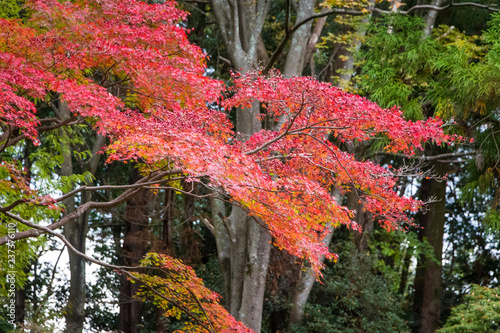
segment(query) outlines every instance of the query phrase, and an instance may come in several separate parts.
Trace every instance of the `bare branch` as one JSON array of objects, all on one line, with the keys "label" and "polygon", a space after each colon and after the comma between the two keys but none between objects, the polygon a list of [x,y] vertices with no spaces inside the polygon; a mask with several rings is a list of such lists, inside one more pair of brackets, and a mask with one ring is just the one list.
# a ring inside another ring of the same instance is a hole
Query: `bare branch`
[{"label": "bare branch", "polygon": [[194,298],[197,304],[201,309],[210,325],[209,327],[192,314],[191,311],[180,304],[176,301],[165,296],[136,276],[129,272],[129,270],[134,269],[145,268],[141,266],[119,266],[110,264],[87,255],[77,250],[65,237],[65,236],[52,230],[47,227],[38,225],[24,219],[8,212],[4,212],[5,215],[25,225],[40,231],[40,234],[47,233],[60,239],[68,248],[71,251],[77,255],[88,261],[106,268],[112,269],[129,277],[139,282],[140,282],[158,296],[164,299],[181,310],[196,321],[197,323],[206,328],[211,332],[215,332],[213,329],[213,325],[199,300],[187,286],[186,288]]},{"label": "bare branch", "polygon": [[210,231],[214,236],[214,227],[213,223],[211,223],[208,219],[204,218],[201,220]]},{"label": "bare branch", "polygon": [[277,141],[286,136],[289,132],[294,123],[297,118],[305,108],[305,102],[303,101],[297,113],[293,116],[284,132],[273,139],[266,142],[260,146],[250,151],[245,153],[245,155],[251,155],[256,153],[264,149],[273,143]]},{"label": "bare branch", "polygon": [[384,152],[379,152],[372,154],[366,158],[368,159],[378,155],[384,155],[397,157],[401,157],[407,159],[415,159],[423,161],[425,161],[442,160],[446,158],[455,158],[475,155],[477,151],[473,150],[472,151],[462,152],[445,153],[437,155],[429,156],[421,155],[423,156],[410,156],[403,154],[399,154]]},{"label": "bare branch", "polygon": [[[80,192],[85,191],[110,190],[134,189],[151,185],[157,184],[184,179],[186,177],[177,177],[173,178],[165,179],[157,181],[153,181],[142,183],[137,182],[137,183],[129,185],[113,185],[91,186],[82,186],[75,189],[58,198],[55,199],[55,202],[61,202],[66,199]],[[182,172],[182,170],[177,169],[162,175],[166,176],[167,175],[178,174]],[[2,210],[0,208],[0,213]]]},{"label": "bare branch", "polygon": [[[35,129],[39,133],[48,131],[56,129],[65,126],[69,126],[78,124],[84,121],[84,119],[75,116],[62,121],[55,121],[56,123],[52,125],[42,126]],[[7,141],[2,148],[2,152],[6,148],[12,146],[16,144],[21,140],[26,139],[26,135],[24,134],[19,135],[13,138],[3,138],[7,132],[0,137],[0,143],[7,139]],[[12,131],[8,134],[12,133]]]},{"label": "bare branch", "polygon": [[[475,7],[484,9],[496,12],[500,10],[500,9],[494,7],[490,5],[485,5],[471,2],[463,3],[453,3],[453,1],[447,5],[442,7],[429,5],[416,5],[410,8],[406,11],[402,11],[398,12],[399,14],[406,15],[416,10],[422,9],[427,10],[431,10],[440,11],[448,9],[452,7]],[[388,11],[378,10],[380,9],[374,9],[373,11],[381,13],[389,13]]]},{"label": "bare branch", "polygon": [[[124,202],[134,195],[144,189],[145,184],[151,184],[151,182],[155,182],[155,183],[168,181],[161,178],[169,174],[169,170],[152,175],[149,175],[141,179],[132,185],[127,185],[128,189],[116,198],[107,202],[98,202],[90,201],[80,206],[73,212],[65,216],[58,221],[47,226],[40,226],[32,224],[41,227],[19,232],[6,236],[0,237],[0,245],[3,245],[10,241],[33,237],[37,237],[47,231],[45,230],[54,230],[59,228],[71,221],[78,218],[88,210],[91,209],[101,209],[114,207]],[[24,224],[25,220],[18,216],[11,213],[0,210],[1,213],[14,219]],[[64,200],[67,196],[63,196],[57,199]],[[74,191],[70,192],[73,195],[79,192]],[[76,190],[82,190],[82,187]],[[100,187],[92,187],[96,189]]]}]

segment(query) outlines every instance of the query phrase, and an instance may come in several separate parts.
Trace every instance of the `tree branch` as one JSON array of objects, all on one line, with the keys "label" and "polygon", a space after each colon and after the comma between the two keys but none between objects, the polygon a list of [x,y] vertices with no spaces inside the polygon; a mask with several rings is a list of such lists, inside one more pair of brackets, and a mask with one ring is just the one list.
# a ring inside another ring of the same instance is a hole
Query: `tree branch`
[{"label": "tree branch", "polygon": [[375,156],[380,155],[385,155],[389,156],[400,157],[408,159],[415,159],[423,161],[427,161],[442,160],[446,158],[453,158],[469,156],[477,154],[475,150],[472,150],[474,151],[447,153],[439,154],[440,155],[426,156],[425,155],[419,156],[408,156],[404,154],[397,154],[385,152],[380,152],[372,154],[366,158],[368,159]]},{"label": "tree branch", "polygon": [[[129,277],[141,283],[158,296],[164,299],[184,312],[202,326],[211,332],[215,332],[212,324],[204,308],[191,290],[187,286],[186,288],[195,299],[196,303],[202,310],[210,326],[209,327],[194,315],[191,312],[191,311],[172,299],[168,298],[164,295],[160,293],[154,288],[150,286],[142,280],[131,273],[127,270],[145,268],[141,266],[132,267],[134,266],[119,266],[110,264],[87,255],[79,251],[68,241],[64,235],[60,234],[45,226],[40,226],[8,212],[4,212],[5,215],[25,225],[40,231],[40,234],[47,233],[60,239],[68,248],[71,251],[77,255],[88,261],[106,268],[112,269]],[[8,238],[12,241],[14,239]]]},{"label": "tree branch", "polygon": [[[85,119],[80,119],[76,116],[70,118],[63,121],[55,120],[53,118],[49,119],[57,122],[56,124],[38,127],[36,130],[39,133],[48,131],[52,130],[68,125],[68,126],[77,124],[83,121]],[[22,134],[12,138],[7,137],[14,131],[10,131],[3,134],[0,138],[0,143],[6,141],[4,145],[0,151],[2,151],[9,147],[14,145],[20,141],[26,138],[26,135]]]},{"label": "tree branch", "polygon": [[[109,208],[116,206],[124,202],[137,193],[142,190],[145,186],[161,182],[170,181],[161,178],[169,174],[169,170],[164,172],[160,172],[155,175],[149,175],[131,185],[117,186],[120,188],[126,188],[128,189],[116,198],[107,202],[100,202],[90,201],[80,206],[73,212],[65,216],[58,221],[47,226],[41,226],[28,222],[40,228],[36,228],[19,232],[15,234],[7,235],[0,238],[0,245],[6,244],[9,240],[11,241],[33,237],[37,237],[47,231],[45,230],[54,230],[63,226],[69,222],[78,218],[88,210],[96,208],[98,209]],[[69,194],[73,195],[89,188],[97,189],[105,187],[112,189],[117,189],[117,187],[109,185],[110,186],[92,187],[83,186],[57,199],[59,202],[67,198]],[[0,206],[0,213],[1,213],[24,224],[25,220],[18,216],[8,212],[2,211]]]},{"label": "tree branch", "polygon": [[[382,14],[393,14],[393,12],[376,8],[365,8],[363,11],[346,9],[334,9],[313,15],[297,23],[289,30],[285,30],[285,34],[280,43],[274,52],[265,68],[264,72],[268,72],[274,65],[283,51],[292,34],[303,25],[314,19],[332,15],[351,15],[356,16],[365,15],[371,12],[374,12]],[[440,11],[448,9],[452,7],[475,7],[485,9],[496,12],[500,10],[489,5],[484,5],[471,2],[463,3],[452,3],[442,7],[429,5],[416,5],[405,11],[399,11],[398,14],[407,15],[416,10],[422,9],[425,10],[433,10]]]}]

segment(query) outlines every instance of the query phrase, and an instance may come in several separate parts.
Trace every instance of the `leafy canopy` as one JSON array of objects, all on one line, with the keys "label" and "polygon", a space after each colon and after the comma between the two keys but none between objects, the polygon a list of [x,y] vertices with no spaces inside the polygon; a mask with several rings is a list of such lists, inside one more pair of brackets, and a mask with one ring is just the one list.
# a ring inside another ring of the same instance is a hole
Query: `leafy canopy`
[{"label": "leafy canopy", "polygon": [[[358,230],[352,219],[353,212],[337,204],[329,194],[333,188],[356,192],[365,209],[375,213],[385,228],[394,229],[407,220],[405,212],[418,210],[422,202],[398,196],[395,188],[398,172],[366,161],[361,162],[332,143],[385,139],[385,150],[412,155],[428,140],[440,144],[452,140],[441,131],[442,122],[437,119],[413,122],[405,120],[398,108],[384,109],[367,100],[311,78],[297,77],[286,80],[276,73],[265,76],[257,73],[234,77],[231,98],[222,98],[223,83],[206,76],[205,56],[201,49],[189,43],[186,31],[180,23],[188,14],[178,9],[173,1],[152,5],[132,0],[79,0],[71,2],[59,2],[55,0],[31,0],[27,4],[31,16],[26,24],[18,20],[0,19],[0,109],[1,129],[0,146],[3,150],[28,141],[38,144],[40,136],[50,128],[60,128],[72,122],[88,121],[100,134],[108,136],[110,143],[106,149],[109,164],[115,161],[139,161],[145,165],[144,173],[152,177],[166,171],[186,176],[189,181],[202,183],[216,192],[222,192],[268,228],[276,246],[310,262],[316,273],[320,273],[322,255],[333,257],[321,240],[330,228],[343,224]],[[63,199],[40,195],[23,175],[20,164],[3,158],[0,170],[9,186],[9,196],[1,196],[1,212],[19,222],[27,224],[19,214],[20,208],[42,205],[55,210]],[[274,130],[262,130],[246,141],[240,140],[224,111],[239,107],[246,107],[258,100],[270,118],[282,125]],[[193,299],[187,300],[176,281],[188,272],[187,268],[167,257],[153,255],[143,263],[169,268],[177,277],[163,280],[167,292],[173,288],[172,300],[177,299],[182,308],[189,309]],[[40,110],[62,104],[73,113],[68,123],[54,120]],[[218,301],[204,291],[201,283],[193,282],[192,290],[197,297],[211,299],[210,303],[201,303],[208,317]],[[152,292],[144,291],[141,296],[157,296]],[[151,286],[157,282],[142,277]],[[194,276],[188,275],[188,281],[197,281]]]}]

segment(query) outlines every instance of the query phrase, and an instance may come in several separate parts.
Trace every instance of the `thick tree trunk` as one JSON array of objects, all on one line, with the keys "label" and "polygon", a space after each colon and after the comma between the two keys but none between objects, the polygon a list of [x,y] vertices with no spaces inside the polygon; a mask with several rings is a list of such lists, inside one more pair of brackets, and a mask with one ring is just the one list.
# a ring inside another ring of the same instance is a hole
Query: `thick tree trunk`
[{"label": "thick tree trunk", "polygon": [[[291,40],[289,51],[286,58],[285,66],[283,72],[285,78],[290,78],[294,76],[301,76],[305,63],[308,43],[311,35],[311,27],[313,22],[312,20],[303,25],[297,30],[294,33]],[[296,3],[296,22],[299,22],[313,15],[314,13],[315,1],[309,0],[303,0]]]},{"label": "thick tree trunk", "polygon": [[[214,228],[221,271],[224,278],[225,292],[226,297],[225,302],[226,307],[231,314],[256,332],[260,332],[261,325],[263,300],[271,245],[271,238],[265,229],[247,216],[246,212],[233,205],[231,215],[226,218],[224,204],[214,198],[211,202]],[[244,73],[254,69],[258,64],[258,57],[260,48],[261,58],[265,58],[263,52],[264,48],[261,42],[261,31],[269,4],[268,0],[257,0],[251,4],[240,1],[212,0],[213,9],[232,64],[240,71]],[[256,116],[260,113],[258,103],[254,103],[253,107],[246,109],[238,109],[236,129],[246,139],[262,129],[260,121]]]},{"label": "thick tree trunk", "polygon": [[228,310],[236,319],[241,321],[256,332],[260,332],[261,326],[263,301],[271,247],[271,237],[267,231],[246,214],[246,212],[237,206],[233,206],[231,215],[225,219],[224,214],[225,208],[223,202],[213,198],[211,203],[214,227],[214,233],[217,243],[220,268],[223,276],[226,296],[225,305]]},{"label": "thick tree trunk", "polygon": [[[239,207],[233,205],[230,217],[225,218],[225,209],[222,203],[215,199],[211,201],[214,226],[214,233],[216,238],[220,265],[224,280],[226,295],[225,304],[230,313],[255,331],[260,333],[261,325],[263,301],[271,247],[271,238],[267,231],[251,218]],[[212,0],[212,5],[232,64],[242,72],[247,72],[255,67],[260,49],[261,59],[266,58],[263,54],[262,40],[260,35],[269,4],[268,0],[257,0],[251,4],[238,1]],[[301,75],[304,65],[311,30],[312,20],[297,30],[292,37],[283,73],[286,78]],[[247,139],[263,127],[256,116],[260,113],[258,102],[251,109],[238,109],[236,130]],[[315,1],[311,0],[294,2],[297,22],[314,14]],[[283,123],[279,121],[278,128]]]},{"label": "thick tree trunk", "polygon": [[358,253],[362,254],[366,254],[369,250],[369,241],[372,235],[374,228],[374,219],[372,213],[364,210],[364,206],[361,204],[357,204],[356,221],[361,228],[361,232],[353,232],[353,239],[355,247]]},{"label": "thick tree trunk", "polygon": [[[264,295],[271,245],[271,237],[267,231],[252,218],[248,217],[247,213],[237,206],[233,206],[230,217],[224,218],[225,206],[220,200],[212,199],[212,205],[214,232],[217,244],[220,266],[224,280],[226,296],[226,307],[233,316],[255,331],[260,333]],[[249,137],[253,133],[258,132],[262,127],[255,115],[258,109],[258,104],[254,104],[254,108],[241,110],[237,115],[237,127],[238,131]]]},{"label": "thick tree trunk", "polygon": [[271,245],[271,237],[267,231],[258,224],[251,218],[247,216],[246,212],[235,206],[231,215],[228,219],[231,227],[234,231],[231,238],[231,295],[230,312],[236,315],[236,319],[243,321],[249,327],[255,331],[260,332],[263,302]]},{"label": "thick tree trunk", "polygon": [[424,333],[428,333],[435,332],[439,326],[441,297],[441,281],[442,265],[441,267],[444,228],[445,221],[446,181],[439,181],[432,179],[424,179],[420,187],[421,195],[421,199],[425,201],[431,198],[439,200],[430,204],[427,208],[427,212],[420,217],[420,224],[422,228],[419,233],[419,240],[427,240],[433,248],[434,259],[422,256],[418,257],[417,270],[414,284],[415,288],[415,300],[414,304],[416,311],[420,318],[419,332]]},{"label": "thick tree trunk", "polygon": [[[145,229],[149,226],[148,217],[148,203],[151,197],[151,191],[141,191],[126,202],[125,223],[125,228],[122,255],[123,264],[129,266],[137,266],[139,261],[145,254],[148,240],[145,236]],[[138,333],[142,314],[143,303],[134,297],[138,289],[137,283],[131,283],[125,276],[121,276],[120,283],[120,294],[119,298],[120,308],[118,329],[126,333]],[[135,169],[131,176],[131,183],[135,183],[140,177]]]}]

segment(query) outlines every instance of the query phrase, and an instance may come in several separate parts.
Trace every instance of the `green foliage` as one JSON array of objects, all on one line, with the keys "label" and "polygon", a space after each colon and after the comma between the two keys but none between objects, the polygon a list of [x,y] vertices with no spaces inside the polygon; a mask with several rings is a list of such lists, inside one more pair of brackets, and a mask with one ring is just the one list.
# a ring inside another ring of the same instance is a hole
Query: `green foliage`
[{"label": "green foliage", "polygon": [[432,89],[429,96],[438,106],[438,115],[451,115],[460,116],[464,118],[473,113],[485,116],[488,112],[496,110],[500,102],[500,96],[497,83],[500,78],[500,31],[498,27],[500,20],[500,15],[497,13],[492,15],[488,30],[484,32],[482,36],[467,36],[449,28],[442,27],[435,32],[440,35],[441,42],[445,48],[442,55],[433,60],[432,67],[438,74],[436,79],[432,83]]},{"label": "green foliage", "polygon": [[375,229],[373,236],[373,240],[370,247],[372,255],[378,259],[375,267],[392,282],[391,291],[405,295],[414,279],[408,278],[409,272],[409,266],[411,258],[422,256],[434,261],[437,263],[432,245],[425,239],[422,241],[419,240],[416,232],[414,230],[405,232],[400,230],[388,232],[384,230]]},{"label": "green foliage", "polygon": [[459,179],[455,178],[448,181],[449,190],[446,197],[447,221],[444,232],[447,246],[443,249],[442,316],[443,323],[450,314],[450,308],[463,302],[464,294],[470,285],[476,284],[493,287],[499,286],[495,277],[500,275],[500,258],[498,254],[499,240],[498,234],[487,232],[488,226],[481,222],[488,210],[492,212],[488,195],[481,194],[476,190],[476,198],[470,202],[462,202],[458,190],[463,188],[466,178]]},{"label": "green foliage", "polygon": [[483,221],[488,229],[492,232],[495,233],[500,233],[500,212],[497,210],[490,207],[487,211]]},{"label": "green foliage", "polygon": [[0,333],[4,333],[11,332],[14,328],[14,326],[7,322],[4,318],[0,317]]},{"label": "green foliage", "polygon": [[493,332],[498,332],[500,328],[500,289],[483,287],[478,285],[472,285],[469,294],[465,296],[464,302],[458,306],[452,309],[452,313],[445,325],[442,329],[438,330],[439,333],[449,333],[482,332],[486,333]]},{"label": "green foliage", "polygon": [[343,243],[339,246],[345,250],[340,253],[340,258],[337,264],[329,265],[324,274],[323,284],[315,284],[306,309],[304,326],[294,330],[294,332],[340,332],[344,333],[365,332],[386,332],[390,331],[403,332],[410,332],[404,317],[404,302],[401,296],[394,292],[392,287],[394,283],[389,275],[382,273],[377,267],[379,263],[376,256],[355,253],[355,251],[351,251],[349,243]]},{"label": "green foliage", "polygon": [[20,1],[16,0],[0,0],[0,18],[18,18],[21,10]]},{"label": "green foliage", "polygon": [[66,177],[54,176],[64,161],[65,156],[73,156],[74,160],[79,163],[83,163],[92,156],[90,150],[76,150],[69,151],[70,147],[77,147],[84,146],[85,142],[85,135],[88,135],[89,130],[86,125],[78,125],[66,128],[63,132],[59,130],[52,131],[45,133],[42,139],[42,146],[38,147],[30,156],[32,163],[32,171],[38,178],[40,190],[51,193],[56,190],[67,192],[73,189],[76,183],[88,183],[94,179],[93,175],[88,172],[84,172],[80,174],[76,173]]},{"label": "green foliage", "polygon": [[430,61],[439,54],[439,46],[432,38],[423,38],[423,22],[421,18],[408,16],[390,15],[375,19],[368,29],[365,45],[358,55],[362,66],[359,78],[359,86],[364,94],[383,107],[400,106],[404,112],[405,116],[411,119],[422,119],[424,98],[422,92],[428,89],[432,71]]},{"label": "green foliage", "polygon": [[202,279],[207,287],[218,294],[224,299],[224,292],[225,294],[224,285],[224,280],[222,275],[220,271],[218,258],[217,258],[216,253],[209,257],[207,262],[199,266],[196,270],[197,275]]}]

